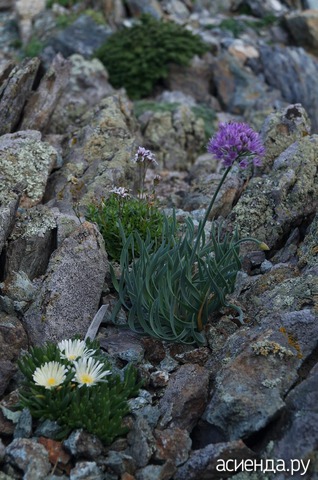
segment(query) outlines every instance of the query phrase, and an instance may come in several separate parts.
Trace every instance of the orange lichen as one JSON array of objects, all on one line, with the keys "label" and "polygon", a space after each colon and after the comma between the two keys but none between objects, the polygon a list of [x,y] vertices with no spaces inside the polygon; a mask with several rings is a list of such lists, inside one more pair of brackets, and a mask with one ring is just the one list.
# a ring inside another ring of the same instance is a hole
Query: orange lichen
[{"label": "orange lichen", "polygon": [[287,332],[286,328],[282,327],[280,327],[279,330],[280,332],[284,334],[284,335],[287,339],[289,345],[294,348],[297,352],[297,358],[301,359],[302,357],[303,359],[303,355],[301,351],[301,348],[295,336]]}]

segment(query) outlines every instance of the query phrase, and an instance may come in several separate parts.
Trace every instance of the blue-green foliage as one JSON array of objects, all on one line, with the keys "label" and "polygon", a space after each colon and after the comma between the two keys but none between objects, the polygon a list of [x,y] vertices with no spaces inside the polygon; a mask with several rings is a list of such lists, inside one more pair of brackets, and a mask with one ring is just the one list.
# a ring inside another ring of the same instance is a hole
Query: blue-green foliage
[{"label": "blue-green foliage", "polygon": [[[233,292],[237,274],[241,265],[239,257],[239,242],[237,234],[222,236],[221,230],[214,225],[209,240],[203,233],[198,247],[196,243],[196,237],[193,223],[190,217],[186,223],[185,233],[178,238],[175,236],[176,222],[171,223],[165,222],[161,245],[152,253],[152,243],[149,237],[145,241],[137,234],[131,234],[127,239],[122,228],[122,233],[124,245],[121,257],[121,276],[119,280],[113,278],[114,284],[119,294],[119,301],[113,315],[115,320],[118,311],[122,306],[128,310],[128,323],[131,329],[137,332],[148,334],[162,340],[202,344],[204,340],[202,330],[212,312],[218,311],[222,306],[227,306],[226,295]],[[130,264],[129,252],[136,248],[140,257]]]}]

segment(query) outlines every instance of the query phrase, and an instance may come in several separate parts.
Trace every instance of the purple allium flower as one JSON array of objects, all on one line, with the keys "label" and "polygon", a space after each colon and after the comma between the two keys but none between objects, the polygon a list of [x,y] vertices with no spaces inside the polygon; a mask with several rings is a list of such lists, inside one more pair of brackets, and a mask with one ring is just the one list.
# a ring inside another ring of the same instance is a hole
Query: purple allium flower
[{"label": "purple allium flower", "polygon": [[257,166],[261,165],[261,159],[265,153],[265,149],[263,145],[259,134],[252,129],[247,123],[229,122],[227,123],[221,123],[217,132],[210,140],[207,146],[208,152],[214,154],[218,160],[222,160],[225,167],[231,167],[236,160],[239,160],[239,166],[244,169],[248,166],[251,159],[256,167]]},{"label": "purple allium flower", "polygon": [[135,154],[134,161],[136,163],[147,163],[155,165],[158,165],[158,163],[155,158],[154,154],[149,150],[148,150],[143,147],[138,147],[137,153]]}]

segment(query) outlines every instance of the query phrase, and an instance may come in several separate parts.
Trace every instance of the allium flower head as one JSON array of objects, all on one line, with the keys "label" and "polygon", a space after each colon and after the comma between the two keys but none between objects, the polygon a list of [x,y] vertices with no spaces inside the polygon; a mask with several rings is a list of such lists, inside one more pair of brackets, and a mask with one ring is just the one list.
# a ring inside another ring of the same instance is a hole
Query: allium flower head
[{"label": "allium flower head", "polygon": [[82,385],[91,386],[101,381],[102,381],[103,377],[111,374],[111,370],[104,370],[104,364],[96,360],[91,357],[84,357],[74,363],[75,373],[74,381],[78,383],[80,388]]},{"label": "allium flower head", "polygon": [[127,189],[123,187],[113,187],[110,191],[110,193],[113,193],[123,198],[129,197],[130,196],[128,192],[129,192],[128,189]]},{"label": "allium flower head", "polygon": [[255,166],[261,165],[261,159],[265,153],[265,149],[263,145],[259,134],[252,129],[247,123],[230,122],[228,123],[221,123],[217,132],[210,140],[207,146],[208,152],[214,154],[218,160],[222,160],[225,167],[231,167],[236,160],[239,160],[239,166],[244,169],[248,166],[251,160],[252,160]]},{"label": "allium flower head", "polygon": [[46,363],[40,367],[37,367],[33,375],[33,379],[35,383],[40,386],[44,386],[47,389],[51,389],[57,386],[62,384],[66,378],[67,370],[64,366],[59,363],[55,361],[51,361]]},{"label": "allium flower head", "polygon": [[87,347],[85,342],[77,339],[78,340],[64,340],[58,343],[58,347],[61,353],[61,358],[66,359],[70,361],[74,361],[82,357],[87,357],[91,355],[96,351],[92,350],[89,350]]},{"label": "allium flower head", "polygon": [[158,163],[155,158],[154,154],[149,150],[148,150],[143,147],[138,147],[137,153],[135,154],[134,161],[136,163],[146,163],[156,165],[158,165]]}]

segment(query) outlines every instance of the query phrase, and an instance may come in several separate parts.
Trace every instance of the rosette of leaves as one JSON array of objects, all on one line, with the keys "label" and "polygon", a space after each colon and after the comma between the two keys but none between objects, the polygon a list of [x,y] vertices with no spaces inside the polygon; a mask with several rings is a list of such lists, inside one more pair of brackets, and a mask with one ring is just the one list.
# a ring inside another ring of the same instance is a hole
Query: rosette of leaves
[{"label": "rosette of leaves", "polygon": [[[106,444],[111,444],[116,437],[123,435],[129,430],[123,425],[123,419],[129,412],[128,399],[137,395],[141,384],[137,382],[137,371],[132,364],[128,364],[121,375],[113,373],[107,377],[107,381],[91,386],[79,386],[72,382],[72,371],[67,375],[65,381],[56,388],[47,389],[34,383],[33,376],[35,369],[47,362],[54,361],[67,365],[68,361],[60,358],[60,353],[56,345],[48,342],[44,347],[32,347],[29,353],[23,356],[18,363],[20,369],[25,377],[25,381],[19,393],[19,408],[28,408],[33,418],[43,420],[48,419],[57,422],[61,428],[58,434],[58,439],[66,436],[74,429],[82,428],[98,437]],[[86,341],[87,346],[97,350],[94,358],[104,362],[107,369],[111,369],[99,349],[97,342]]]},{"label": "rosette of leaves", "polygon": [[[244,240],[239,240],[237,233],[222,235],[222,229],[214,225],[208,240],[203,232],[199,246],[197,243],[193,221],[189,218],[186,223],[185,234],[177,238],[174,234],[175,224],[165,222],[161,245],[155,252],[151,252],[151,242],[149,238],[145,241],[136,232],[126,238],[122,229],[124,245],[121,257],[121,278],[112,278],[119,295],[119,300],[113,312],[113,321],[122,306],[128,311],[128,325],[134,331],[146,334],[164,340],[192,344],[192,343],[203,344],[205,340],[202,331],[212,312],[218,311],[221,307],[230,306],[238,310],[242,320],[242,313],[238,307],[227,303],[226,296],[233,292],[237,274],[241,266],[239,255],[239,244]],[[134,251],[136,246],[140,256],[130,264],[129,251]]]},{"label": "rosette of leaves", "polygon": [[110,81],[115,88],[125,87],[129,96],[136,99],[149,95],[158,81],[167,77],[169,64],[188,65],[194,55],[201,55],[209,49],[198,36],[193,34],[181,26],[169,21],[159,21],[148,15],[142,15],[139,23],[130,28],[120,30],[109,37],[104,45],[97,50],[96,55],[106,67],[110,77]]},{"label": "rosette of leaves", "polygon": [[[142,239],[146,239],[149,234],[153,251],[159,246],[162,235],[164,220],[164,215],[156,206],[149,203],[147,199],[142,199],[131,197],[122,198],[112,193],[109,198],[99,203],[89,205],[85,216],[88,220],[97,224],[104,239],[106,251],[112,260],[119,261],[123,245],[122,237],[120,233],[119,219],[127,237],[133,232],[137,231]],[[135,255],[138,255],[138,245],[135,245]],[[131,259],[131,252],[129,256]]]}]

